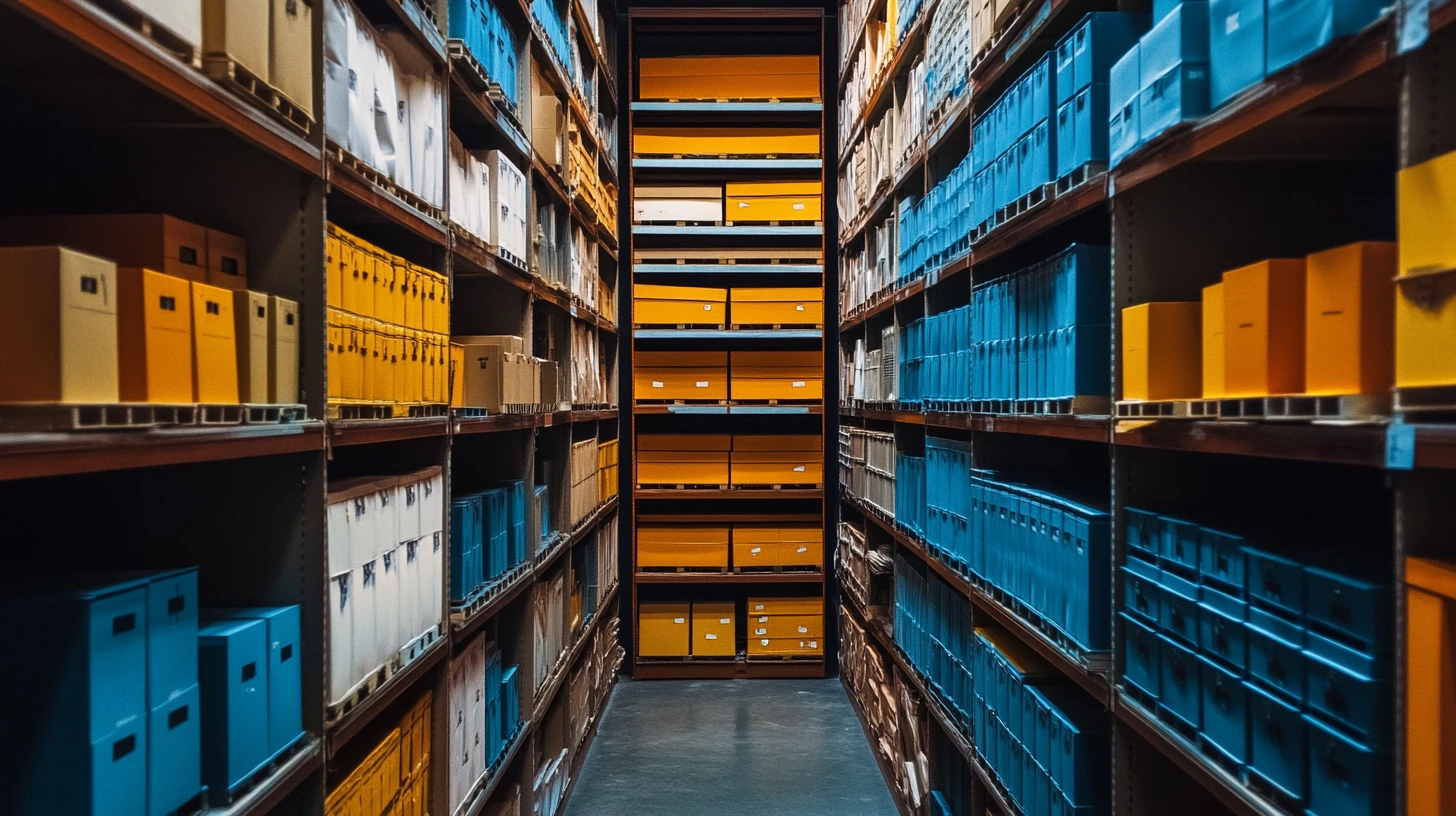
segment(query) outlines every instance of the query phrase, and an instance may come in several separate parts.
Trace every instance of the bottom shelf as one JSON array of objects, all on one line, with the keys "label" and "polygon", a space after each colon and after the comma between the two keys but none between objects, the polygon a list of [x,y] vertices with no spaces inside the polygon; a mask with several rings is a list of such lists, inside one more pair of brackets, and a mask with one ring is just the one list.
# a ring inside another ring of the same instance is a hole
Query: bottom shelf
[{"label": "bottom shelf", "polygon": [[820,678],[827,676],[825,662],[821,659],[769,660],[749,660],[740,659],[729,661],[660,661],[648,662],[634,661],[633,678],[639,680],[668,679],[765,679]]}]

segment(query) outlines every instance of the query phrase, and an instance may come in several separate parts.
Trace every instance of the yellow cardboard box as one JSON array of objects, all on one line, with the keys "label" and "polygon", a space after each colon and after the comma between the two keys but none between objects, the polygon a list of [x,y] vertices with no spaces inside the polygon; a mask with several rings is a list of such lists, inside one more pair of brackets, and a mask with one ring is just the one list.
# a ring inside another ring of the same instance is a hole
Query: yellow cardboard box
[{"label": "yellow cardboard box", "polygon": [[1456,275],[1442,275],[1395,284],[1396,313],[1395,318],[1396,348],[1395,385],[1400,388],[1456,385],[1456,356],[1451,350],[1456,347]]},{"label": "yellow cardboard box", "polygon": [[822,326],[824,316],[823,291],[822,287],[777,287],[773,288],[735,288],[730,291],[731,325]]},{"label": "yellow cardboard box", "polygon": [[729,565],[729,528],[725,525],[644,525],[637,527],[637,567],[694,567],[727,569]]},{"label": "yellow cardboard box", "polygon": [[759,525],[737,524],[732,530],[733,562],[736,568],[763,566],[823,567],[823,529],[813,525]]},{"label": "yellow cardboard box", "polygon": [[633,150],[636,155],[673,155],[696,156],[751,155],[777,156],[794,155],[818,155],[820,151],[820,133],[815,128],[723,128],[637,127],[633,134]]},{"label": "yellow cardboard box", "polygon": [[1203,288],[1201,321],[1202,337],[1202,398],[1207,399],[1222,398],[1225,394],[1225,346],[1224,321],[1224,283],[1219,283]]},{"label": "yellow cardboard box", "polygon": [[636,471],[638,484],[693,485],[726,485],[730,483],[729,453],[725,451],[658,451],[638,450]]},{"label": "yellow cardboard box", "polygon": [[660,324],[723,327],[727,317],[727,290],[720,288],[692,287],[633,284],[633,323],[640,325]]},{"label": "yellow cardboard box", "polygon": [[238,404],[239,390],[237,348],[233,293],[229,290],[193,281],[191,285],[194,358],[194,400],[200,403],[223,404]]},{"label": "yellow cardboard box", "polygon": [[800,655],[804,656],[823,655],[822,638],[771,638],[749,637],[748,642],[748,656],[791,655]]},{"label": "yellow cardboard box", "polygon": [[725,220],[732,221],[822,221],[822,185],[818,182],[741,182],[726,184],[726,207]]},{"label": "yellow cardboard box", "polygon": [[1456,233],[1450,226],[1456,222],[1456,152],[1450,152],[1399,171],[1397,179],[1397,198],[1398,274],[1404,277],[1435,273],[1456,269]]},{"label": "yellow cardboard box", "polygon": [[1304,392],[1305,353],[1306,279],[1305,258],[1267,260],[1227,272],[1223,275],[1225,316],[1225,392],[1230,397],[1300,394]]},{"label": "yellow cardboard box", "polygon": [[724,602],[714,602],[694,601],[691,605],[692,627],[692,646],[691,651],[694,656],[732,656],[736,654],[735,620],[735,605],[732,601]]},{"label": "yellow cardboard box", "polygon": [[1122,309],[1122,393],[1125,400],[1176,400],[1197,398],[1201,392],[1201,314],[1204,306],[1199,302],[1151,302]]},{"label": "yellow cardboard box", "polygon": [[1385,394],[1392,387],[1394,366],[1394,293],[1390,284],[1396,270],[1396,245],[1384,242],[1359,242],[1311,254],[1306,260],[1306,392],[1312,394]]},{"label": "yellow cardboard box", "polygon": [[823,637],[823,617],[820,613],[808,615],[785,615],[759,616],[750,621],[748,633],[750,637],[775,639],[784,638],[793,638],[818,639]]},{"label": "yellow cardboard box", "polygon": [[685,602],[644,602],[639,603],[638,616],[638,655],[645,657],[682,657],[690,654],[690,604]]},{"label": "yellow cardboard box", "polygon": [[818,596],[802,596],[766,597],[748,597],[747,602],[747,609],[751,618],[785,615],[823,615],[823,598]]},{"label": "yellow cardboard box", "polygon": [[121,401],[172,404],[193,402],[193,353],[190,285],[187,280],[144,268],[126,267],[117,269],[117,304],[119,391]]},{"label": "yellow cardboard box", "polygon": [[822,453],[813,451],[747,452],[734,450],[731,457],[731,484],[735,486],[755,486],[823,484],[823,470]]},{"label": "yellow cardboard box", "polygon": [[642,100],[667,99],[802,99],[819,100],[822,95],[818,56],[703,56],[642,58],[639,63],[639,95]]}]

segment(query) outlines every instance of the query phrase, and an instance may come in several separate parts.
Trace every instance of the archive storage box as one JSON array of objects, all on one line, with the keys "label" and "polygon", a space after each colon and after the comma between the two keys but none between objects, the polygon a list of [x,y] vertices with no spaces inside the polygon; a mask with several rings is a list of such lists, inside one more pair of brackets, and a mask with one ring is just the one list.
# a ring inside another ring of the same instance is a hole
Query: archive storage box
[{"label": "archive storage box", "polygon": [[1206,0],[1185,0],[1157,22],[1141,40],[1139,52],[1141,89],[1139,93],[1140,138],[1148,141],[1176,124],[1203,116],[1209,108],[1208,46],[1208,6]]},{"label": "archive storage box", "polygon": [[303,0],[269,0],[269,65],[268,72],[270,84],[289,101],[296,105],[310,118],[317,119],[314,113],[312,18],[313,3]]},{"label": "archive storage box", "polygon": [[269,383],[267,401],[273,404],[295,404],[299,402],[299,311],[297,302],[281,297],[271,295],[269,303],[269,336],[268,359]]},{"label": "archive storage box", "polygon": [[636,474],[638,485],[704,485],[725,486],[730,483],[729,462],[733,438],[727,435],[693,434],[638,434]]},{"label": "archive storage box", "polygon": [[117,287],[116,265],[106,260],[60,247],[0,248],[0,370],[7,372],[0,380],[0,402],[115,403],[119,397]]},{"label": "archive storage box", "polygon": [[1141,53],[1139,44],[1134,44],[1113,66],[1109,73],[1109,105],[1108,120],[1109,166],[1115,167],[1143,143],[1140,120],[1139,97],[1141,82]]},{"label": "archive storage box", "polygon": [[1302,393],[1304,389],[1305,360],[1306,272],[1304,258],[1268,260],[1223,273],[1225,349],[1225,394],[1230,397],[1281,395]]},{"label": "archive storage box", "polygon": [[701,568],[727,571],[729,565],[729,552],[730,532],[727,525],[672,525],[640,524],[636,531],[638,568]]},{"label": "archive storage box", "polygon": [[1202,396],[1206,399],[1222,398],[1225,393],[1225,352],[1226,348],[1224,326],[1224,284],[1220,282],[1203,288],[1201,306],[1202,361]]},{"label": "archive storage box", "polygon": [[691,654],[696,657],[730,657],[736,654],[735,602],[715,602],[693,601],[691,605],[692,630],[691,637]]},{"label": "archive storage box", "polygon": [[239,402],[259,404],[268,402],[269,329],[272,321],[269,312],[269,297],[265,294],[243,290],[233,292],[233,309],[239,378]]},{"label": "archive storage box", "polygon": [[633,322],[637,325],[654,325],[661,324],[682,326],[723,327],[727,320],[727,289],[717,288],[633,284]]},{"label": "archive storage box", "polygon": [[732,529],[733,563],[737,570],[760,568],[791,567],[807,568],[823,566],[823,529],[816,525],[796,524],[762,525],[735,524]]},{"label": "archive storage box", "polygon": [[218,68],[224,75],[232,76],[231,63],[241,68],[243,77],[250,75],[265,83],[270,83],[270,3],[242,0],[202,0],[204,61],[221,63]]},{"label": "archive storage box", "polygon": [[1279,71],[1329,44],[1335,39],[1355,34],[1379,17],[1384,5],[1376,0],[1346,0],[1340,3],[1333,0],[1269,0],[1267,22],[1267,67],[1270,74]]},{"label": "archive storage box", "polygon": [[256,621],[263,623],[267,650],[267,660],[264,679],[267,705],[266,729],[269,758],[275,757],[295,743],[303,734],[302,714],[301,635],[300,609],[297,605],[267,608],[209,609],[204,615],[210,620]]},{"label": "archive storage box", "polygon": [[1172,400],[1197,398],[1201,391],[1200,338],[1202,304],[1197,302],[1153,302],[1126,308],[1122,311],[1123,398],[1127,400]]},{"label": "archive storage box", "polygon": [[636,155],[711,156],[763,156],[818,155],[820,143],[819,130],[812,128],[680,128],[638,127],[633,130],[633,150]]},{"label": "archive storage box", "polygon": [[733,400],[803,401],[823,399],[823,356],[818,352],[760,351],[732,351],[729,363],[731,380],[730,395]]},{"label": "archive storage box", "polygon": [[747,602],[748,655],[766,657],[794,656],[809,657],[822,655],[823,599],[819,597],[794,596],[790,597],[748,597]]},{"label": "archive storage box", "polygon": [[120,397],[122,401],[158,403],[188,403],[193,401],[193,355],[191,302],[189,281],[142,268],[117,268],[117,307]]},{"label": "archive storage box", "polygon": [[682,657],[690,654],[690,604],[686,602],[644,602],[639,603],[638,620],[638,655],[644,657]]},{"label": "archive storage box", "polygon": [[1266,74],[1266,44],[1265,13],[1268,0],[1209,0],[1210,26],[1209,65],[1210,107],[1216,109],[1246,89],[1262,81]]},{"label": "archive storage box", "polygon": [[823,289],[819,287],[776,287],[772,288],[733,288],[729,293],[731,308],[731,322],[734,327],[758,325],[783,326],[818,326],[823,324]]},{"label": "archive storage box", "polygon": [[1406,737],[1408,812],[1411,816],[1441,816],[1456,808],[1456,723],[1456,678],[1453,674],[1453,647],[1452,606],[1456,601],[1456,568],[1445,562],[1410,557],[1406,562],[1407,634],[1406,711],[1421,713],[1407,718]]},{"label": "archive storage box", "polygon": [[718,223],[724,221],[723,188],[714,186],[638,186],[633,188],[633,220],[638,223],[657,222],[701,222]]},{"label": "archive storage box", "polygon": [[637,401],[659,400],[723,400],[729,397],[729,352],[637,352],[634,361],[633,379],[634,397]]},{"label": "archive storage box", "polygon": [[1401,170],[1398,175],[1398,279],[1396,283],[1396,342],[1395,385],[1400,388],[1456,385],[1456,360],[1448,352],[1456,335],[1456,273],[1456,239],[1448,228],[1456,214],[1456,151]]},{"label": "archive storage box", "polygon": [[726,185],[726,220],[736,222],[779,221],[818,221],[822,219],[822,185],[819,181],[808,182],[731,182]]},{"label": "archive storage box", "polygon": [[788,485],[817,485],[823,483],[823,457],[822,438],[816,435],[778,435],[736,435],[732,437],[731,484],[735,487],[762,487]]},{"label": "archive storage box", "polygon": [[638,94],[641,100],[682,100],[793,99],[818,100],[822,96],[818,56],[777,55],[773,56],[693,56],[642,58],[639,62]]},{"label": "archive storage box", "polygon": [[228,796],[269,760],[267,660],[268,652],[267,624],[259,620],[222,620],[199,630],[199,682],[201,688],[203,781],[211,790]]},{"label": "archive storage box", "polygon": [[239,402],[239,389],[236,329],[233,296],[229,290],[193,281],[191,286],[194,362],[193,368],[194,402],[229,404]]},{"label": "archive storage box", "polygon": [[1379,242],[1359,242],[1311,254],[1306,259],[1306,361],[1305,392],[1311,394],[1385,394],[1393,383],[1394,347],[1394,292],[1391,285],[1395,272],[1395,244]]}]

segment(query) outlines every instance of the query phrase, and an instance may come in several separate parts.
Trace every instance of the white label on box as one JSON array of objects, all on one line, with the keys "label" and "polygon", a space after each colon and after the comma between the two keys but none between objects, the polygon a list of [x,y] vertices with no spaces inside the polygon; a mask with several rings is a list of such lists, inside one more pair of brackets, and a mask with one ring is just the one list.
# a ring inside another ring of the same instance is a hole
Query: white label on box
[{"label": "white label on box", "polygon": [[800,547],[795,551],[798,553],[803,553],[807,551],[807,547]]},{"label": "white label on box", "polygon": [[717,640],[717,635],[713,633],[706,633],[704,637],[707,640]]},{"label": "white label on box", "polygon": [[802,388],[806,386],[806,381],[792,381],[792,388]]},{"label": "white label on box", "polygon": [[799,633],[806,634],[807,634],[808,629],[806,628],[808,627],[800,626],[798,628]]},{"label": "white label on box", "polygon": [[712,309],[712,304],[704,304],[703,306],[703,310],[706,311],[711,311]]},{"label": "white label on box", "polygon": [[763,604],[754,604],[755,608],[754,611],[762,611],[764,607]]},{"label": "white label on box", "polygon": [[1225,34],[1231,34],[1238,30],[1240,25],[1239,16],[1239,12],[1236,11],[1226,17],[1225,26]]},{"label": "white label on box", "polygon": [[[758,623],[767,623],[769,620],[769,616],[760,616]],[[758,609],[762,609],[762,605],[758,605]]]},{"label": "white label on box", "polygon": [[797,466],[793,468],[793,472],[805,472],[805,466]]},{"label": "white label on box", "polygon": [[710,385],[709,381],[696,381],[696,387],[701,388],[706,388]]},{"label": "white label on box", "polygon": [[673,621],[675,625],[676,624],[681,624],[685,623],[685,619],[681,617],[675,617]]},{"label": "white label on box", "polygon": [[766,634],[766,628],[758,628],[755,630],[755,634],[761,636]]},{"label": "white label on box", "polygon": [[737,203],[739,208],[747,208],[750,206],[748,202],[741,201]]},{"label": "white label on box", "polygon": [[767,638],[763,638],[762,640],[761,638],[761,645],[766,647],[767,646],[768,646],[770,642]]},{"label": "white label on box", "polygon": [[761,547],[755,547],[750,550],[750,554],[756,555],[761,552]]},{"label": "white label on box", "polygon": [[801,304],[796,306],[796,311],[801,312],[805,310],[803,305]]},{"label": "white label on box", "polygon": [[732,623],[732,619],[727,617],[722,617],[724,618],[720,618],[720,624],[727,625]]},{"label": "white label on box", "polygon": [[806,209],[805,203],[800,202],[796,202],[791,206],[795,210],[801,211]]},{"label": "white label on box", "polygon": [[664,388],[664,383],[660,381],[652,381],[652,388]]},{"label": "white label on box", "polygon": [[809,640],[809,648],[817,648],[817,641],[815,641],[811,640],[810,642]]}]

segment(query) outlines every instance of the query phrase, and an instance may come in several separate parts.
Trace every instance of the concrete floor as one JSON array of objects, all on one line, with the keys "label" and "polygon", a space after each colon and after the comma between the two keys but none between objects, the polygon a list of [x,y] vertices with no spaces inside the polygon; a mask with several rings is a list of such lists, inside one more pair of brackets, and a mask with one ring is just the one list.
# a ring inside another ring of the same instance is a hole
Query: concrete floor
[{"label": "concrete floor", "polygon": [[845,691],[838,679],[818,680],[692,681],[621,681],[614,692],[567,806],[566,816],[877,816],[896,816],[896,808]]}]

